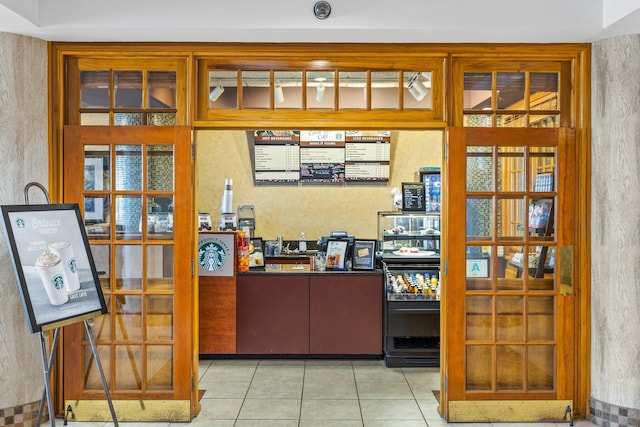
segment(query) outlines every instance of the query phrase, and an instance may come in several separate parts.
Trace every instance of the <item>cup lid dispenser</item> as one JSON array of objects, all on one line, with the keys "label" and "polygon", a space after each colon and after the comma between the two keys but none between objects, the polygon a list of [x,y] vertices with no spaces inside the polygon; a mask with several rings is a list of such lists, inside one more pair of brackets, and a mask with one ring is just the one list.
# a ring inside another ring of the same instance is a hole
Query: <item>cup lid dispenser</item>
[{"label": "cup lid dispenser", "polygon": [[253,238],[255,229],[255,213],[253,205],[238,205],[237,211],[238,225],[238,229],[249,228],[250,232],[250,237]]}]

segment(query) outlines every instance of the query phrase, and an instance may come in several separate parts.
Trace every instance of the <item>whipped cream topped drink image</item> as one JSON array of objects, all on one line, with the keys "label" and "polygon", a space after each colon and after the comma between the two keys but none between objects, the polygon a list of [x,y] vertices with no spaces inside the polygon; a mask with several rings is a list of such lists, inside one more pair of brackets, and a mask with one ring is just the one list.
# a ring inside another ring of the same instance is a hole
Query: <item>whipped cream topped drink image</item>
[{"label": "whipped cream topped drink image", "polygon": [[49,244],[48,247],[51,253],[58,255],[62,259],[62,263],[64,266],[65,275],[66,279],[65,284],[65,288],[67,292],[74,292],[80,290],[80,283],[77,270],[77,263],[74,254],[73,247],[69,241],[58,241]]},{"label": "whipped cream topped drink image", "polygon": [[44,251],[37,259],[35,265],[37,269],[49,300],[52,305],[61,305],[68,301],[68,294],[65,288],[65,270],[61,257],[48,251]]}]

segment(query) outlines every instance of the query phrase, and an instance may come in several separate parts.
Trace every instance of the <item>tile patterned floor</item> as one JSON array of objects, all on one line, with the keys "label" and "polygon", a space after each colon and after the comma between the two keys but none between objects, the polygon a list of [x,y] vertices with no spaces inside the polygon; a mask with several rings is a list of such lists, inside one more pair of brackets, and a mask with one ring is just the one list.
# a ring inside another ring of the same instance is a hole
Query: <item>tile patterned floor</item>
[{"label": "tile patterned floor", "polygon": [[[201,401],[202,412],[190,423],[149,422],[118,422],[121,427],[176,427],[180,426],[207,427],[436,427],[449,425],[438,414],[436,400],[431,390],[439,390],[440,375],[438,368],[386,368],[382,361],[287,360],[201,360],[199,368],[200,381],[199,388],[206,391]],[[539,427],[569,426],[565,423],[457,423],[450,426],[469,427],[522,427],[528,425]],[[89,423],[68,421],[70,427],[113,427],[113,422]],[[589,427],[594,425],[587,421],[575,421],[575,427]],[[59,419],[55,425],[63,425]]]}]

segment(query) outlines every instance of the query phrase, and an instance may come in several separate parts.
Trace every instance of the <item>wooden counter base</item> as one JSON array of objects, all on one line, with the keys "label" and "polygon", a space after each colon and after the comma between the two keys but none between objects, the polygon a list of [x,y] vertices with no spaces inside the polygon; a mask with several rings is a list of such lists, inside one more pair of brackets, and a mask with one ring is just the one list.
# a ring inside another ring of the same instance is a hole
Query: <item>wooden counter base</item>
[{"label": "wooden counter base", "polygon": [[[236,355],[382,355],[382,312],[383,308],[382,273],[376,272],[277,273],[253,272],[237,274],[236,279],[236,325]],[[219,339],[200,333],[200,354],[233,354],[225,351],[204,351],[214,347],[207,341]],[[202,304],[202,298],[208,298],[201,289],[201,309],[209,304]],[[216,318],[217,314],[209,313],[209,317]]]},{"label": "wooden counter base", "polygon": [[236,350],[236,277],[220,277],[200,276],[199,281],[199,353],[204,354],[235,354]]}]

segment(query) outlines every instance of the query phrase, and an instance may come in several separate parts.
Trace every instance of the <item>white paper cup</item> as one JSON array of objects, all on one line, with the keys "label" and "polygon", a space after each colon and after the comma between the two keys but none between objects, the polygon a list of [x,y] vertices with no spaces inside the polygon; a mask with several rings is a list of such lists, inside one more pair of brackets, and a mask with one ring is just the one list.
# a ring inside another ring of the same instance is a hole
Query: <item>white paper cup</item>
[{"label": "white paper cup", "polygon": [[74,292],[80,290],[80,283],[77,270],[77,266],[72,245],[67,241],[59,241],[48,244],[48,246],[50,251],[60,257],[64,266],[65,276],[66,277],[65,286],[67,292]]},{"label": "white paper cup", "polygon": [[53,305],[60,305],[65,303],[69,300],[65,285],[66,281],[64,268],[61,257],[50,252],[44,252],[36,261],[36,266],[50,303]]}]

